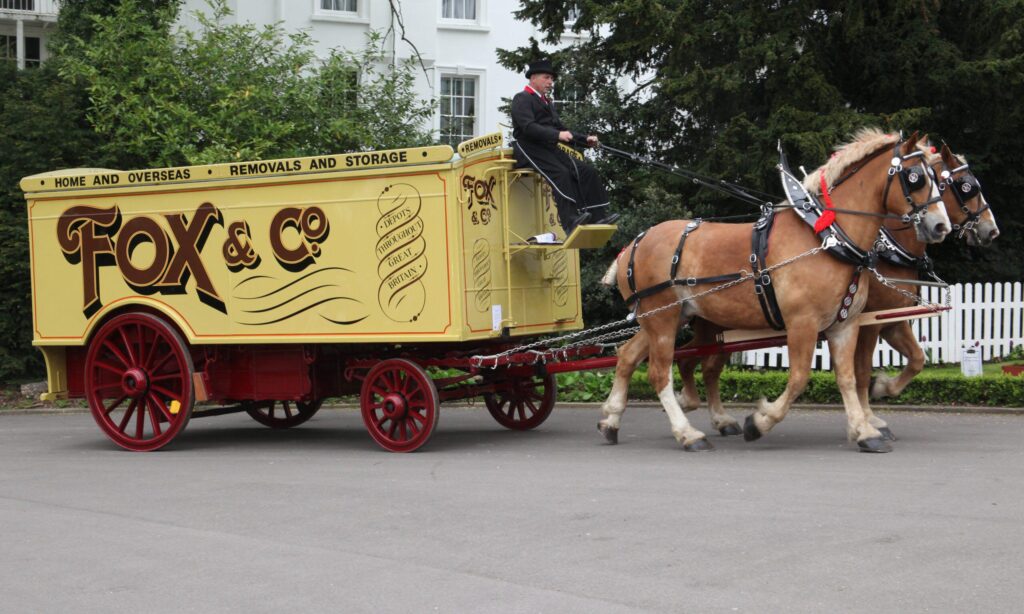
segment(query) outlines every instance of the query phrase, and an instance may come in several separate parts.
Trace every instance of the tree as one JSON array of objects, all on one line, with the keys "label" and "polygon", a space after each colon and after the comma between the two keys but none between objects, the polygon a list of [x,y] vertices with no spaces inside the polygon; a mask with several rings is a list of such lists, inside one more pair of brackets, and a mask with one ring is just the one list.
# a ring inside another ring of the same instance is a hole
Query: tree
[{"label": "tree", "polygon": [[[612,145],[771,193],[779,193],[774,143],[781,140],[793,164],[814,168],[825,161],[830,150],[862,125],[925,131],[967,155],[995,209],[1004,236],[986,251],[969,249],[952,239],[935,252],[942,273],[952,281],[1020,279],[1020,211],[1000,206],[1024,187],[1024,160],[1016,143],[1024,114],[1018,103],[1024,93],[1024,1],[1010,0],[983,3],[951,0],[838,1],[784,0],[769,3],[722,0],[522,0],[517,16],[536,25],[547,36],[522,48],[499,52],[501,63],[517,70],[540,53],[540,44],[557,45],[566,27],[587,35],[550,53],[563,67],[562,86],[581,86],[592,93],[591,106],[575,119],[601,132]],[[676,180],[658,179],[697,215],[718,216],[751,212],[748,206]],[[609,161],[605,169],[613,184],[613,197],[626,214],[651,178],[648,170]],[[610,247],[599,257],[601,267],[614,255]],[[565,23],[573,7],[580,12],[571,27]]]},{"label": "tree", "polygon": [[308,33],[285,33],[278,23],[261,28],[250,23],[226,24],[224,19],[230,12],[223,0],[211,1],[211,13],[197,12],[200,30],[172,29],[178,13],[174,3],[147,14],[139,9],[139,0],[124,0],[113,13],[94,17],[95,29],[89,42],[73,37],[62,65],[63,77],[85,82],[92,102],[88,117],[98,135],[107,142],[103,150],[124,166],[165,166],[306,155],[415,145],[431,142],[430,131],[421,127],[432,112],[432,102],[418,100],[413,93],[413,67],[407,63],[395,66],[385,63],[382,36],[371,33],[364,51],[334,51],[323,63],[317,62]]},{"label": "tree", "polygon": [[0,296],[0,337],[0,381],[42,369],[41,356],[31,348],[32,314],[25,198],[18,187],[23,176],[60,168],[94,165],[95,140],[84,116],[88,101],[83,90],[59,78],[54,66],[46,64],[38,68],[18,71],[11,62],[0,62],[0,199],[0,278],[4,281]]},{"label": "tree", "polygon": [[51,48],[51,60],[38,69],[17,71],[10,62],[0,62],[0,277],[3,281],[0,308],[7,316],[0,321],[0,382],[43,371],[39,354],[32,349],[31,295],[25,201],[18,184],[23,176],[62,168],[83,167],[138,168],[331,153],[427,144],[433,140],[426,121],[432,114],[432,102],[418,100],[412,91],[415,67],[408,63],[395,66],[385,62],[382,35],[371,34],[364,50],[334,52],[322,63],[315,58],[307,34],[287,34],[278,26],[224,25],[227,10],[222,0],[211,3],[211,15],[200,17],[200,31],[174,30],[181,0],[64,0]]}]

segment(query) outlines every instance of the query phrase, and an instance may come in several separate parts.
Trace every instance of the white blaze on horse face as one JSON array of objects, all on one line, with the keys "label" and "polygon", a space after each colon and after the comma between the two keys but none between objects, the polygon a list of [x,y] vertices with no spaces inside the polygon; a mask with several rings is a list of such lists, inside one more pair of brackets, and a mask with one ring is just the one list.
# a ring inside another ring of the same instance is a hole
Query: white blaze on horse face
[{"label": "white blaze on horse face", "polygon": [[933,201],[925,210],[920,222],[915,225],[915,230],[918,240],[927,243],[940,243],[950,231],[952,226],[938,187],[938,183],[927,173],[925,180],[929,183],[929,198]]},{"label": "white blaze on horse face", "polygon": [[986,209],[980,216],[972,232],[967,233],[967,239],[969,245],[976,246],[989,246],[999,236],[1000,232],[993,213],[983,194],[979,191],[978,197],[980,207]]}]

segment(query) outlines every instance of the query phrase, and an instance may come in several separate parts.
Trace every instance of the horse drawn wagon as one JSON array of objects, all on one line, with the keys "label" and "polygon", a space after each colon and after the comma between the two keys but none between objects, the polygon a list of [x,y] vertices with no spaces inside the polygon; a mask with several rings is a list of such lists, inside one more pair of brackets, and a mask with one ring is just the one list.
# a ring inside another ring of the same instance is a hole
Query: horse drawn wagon
[{"label": "horse drawn wagon", "polygon": [[[437,424],[440,402],[481,397],[492,416],[507,429],[531,429],[545,421],[555,404],[557,372],[613,367],[616,356],[599,356],[604,337],[622,337],[622,330],[552,349],[538,338],[553,334],[571,338],[583,333],[578,249],[604,245],[617,228],[610,225],[581,226],[564,238],[547,185],[533,171],[517,169],[499,132],[461,143],[458,154],[443,146],[137,171],[73,169],[25,177],[20,184],[28,201],[34,341],[45,357],[49,387],[43,398],[85,398],[98,425],[114,443],[131,450],[155,450],[171,442],[193,418],[244,411],[266,427],[287,428],[306,422],[327,398],[358,394],[362,417],[372,438],[387,451],[413,451],[427,442]],[[767,331],[675,350],[674,359],[787,344],[778,331]],[[862,314],[872,322],[904,319],[924,312],[903,310],[888,314]],[[550,243],[529,240],[550,233],[560,240]]]},{"label": "horse drawn wagon", "polygon": [[[364,420],[375,440],[389,451],[413,450],[426,442],[436,424],[439,401],[483,395],[496,419],[510,428],[531,428],[544,419],[555,401],[553,377],[497,370],[476,378],[467,357],[496,350],[517,338],[581,329],[578,247],[604,244],[616,228],[612,226],[585,226],[559,244],[530,244],[527,237],[560,230],[548,191],[533,172],[516,170],[499,132],[462,143],[459,156],[445,146],[138,171],[72,169],[27,177],[21,182],[28,204],[35,345],[43,352],[48,372],[48,398],[84,397],[101,428],[116,443],[131,450],[152,450],[169,443],[192,418],[244,410],[268,427],[293,427],[312,416],[325,398],[359,393]],[[463,368],[465,374],[434,380],[426,370],[435,367]]]}]

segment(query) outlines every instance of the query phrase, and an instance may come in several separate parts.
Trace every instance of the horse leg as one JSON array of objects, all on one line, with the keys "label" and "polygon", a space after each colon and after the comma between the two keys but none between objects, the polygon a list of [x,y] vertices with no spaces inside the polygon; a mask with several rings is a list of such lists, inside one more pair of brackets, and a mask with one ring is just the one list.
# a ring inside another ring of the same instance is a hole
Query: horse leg
[{"label": "horse leg", "polygon": [[679,370],[682,382],[682,388],[677,398],[678,403],[685,413],[699,408],[700,404],[700,398],[696,387],[695,378],[695,369],[700,360],[695,357],[686,357],[678,360],[676,364]]},{"label": "horse leg", "polygon": [[783,420],[795,399],[802,393],[808,382],[813,356],[818,334],[816,322],[791,321],[787,331],[787,343],[790,366],[789,375],[785,389],[775,401],[769,402],[763,397],[759,400],[757,410],[746,418],[744,425],[744,440],[751,441],[758,439]]},{"label": "horse leg", "polygon": [[907,358],[907,364],[896,379],[884,374],[877,376],[871,390],[871,398],[877,398],[899,395],[914,377],[924,369],[925,355],[916,339],[909,323],[904,321],[888,326],[881,331],[882,337],[895,349]]},{"label": "horse leg", "polygon": [[855,370],[857,393],[858,399],[868,420],[886,439],[894,441],[896,438],[885,421],[875,415],[870,405],[869,390],[872,384],[872,359],[879,333],[883,328],[879,326],[862,326],[859,330],[855,355]]},{"label": "horse leg", "polygon": [[[925,359],[925,354],[916,339],[909,322],[900,322],[883,328],[881,332],[882,337],[895,349],[902,355],[907,358],[907,364],[896,379],[884,373],[878,375],[874,380],[870,392],[870,397],[875,399],[899,395],[914,377],[923,370]],[[876,417],[872,422],[886,438],[895,441],[896,437],[892,431],[884,421]],[[875,417],[873,413],[868,418]]]},{"label": "horse leg", "polygon": [[719,384],[722,371],[728,361],[730,353],[708,355],[702,362],[702,372],[706,389],[707,400],[713,426],[724,436],[740,435],[742,431],[737,420],[726,412],[721,401]]},{"label": "horse leg", "polygon": [[650,383],[658,395],[671,424],[673,436],[684,445],[685,451],[701,451],[713,449],[704,433],[694,428],[687,419],[674,394],[671,374],[675,340],[675,333],[678,322],[678,312],[663,313],[645,319],[643,326],[648,332],[650,342],[648,374]]},{"label": "horse leg", "polygon": [[598,429],[604,436],[608,443],[616,444],[618,440],[618,432],[627,401],[628,389],[632,375],[638,365],[648,355],[649,343],[647,333],[642,329],[619,348],[614,378],[611,391],[608,398],[602,406],[603,419],[598,422]]},{"label": "horse leg", "polygon": [[877,429],[870,423],[857,395],[855,367],[855,356],[857,349],[858,327],[848,322],[835,330],[826,333],[833,364],[836,382],[842,397],[847,416],[847,429],[848,439],[856,441],[862,452],[888,452],[893,449]]}]

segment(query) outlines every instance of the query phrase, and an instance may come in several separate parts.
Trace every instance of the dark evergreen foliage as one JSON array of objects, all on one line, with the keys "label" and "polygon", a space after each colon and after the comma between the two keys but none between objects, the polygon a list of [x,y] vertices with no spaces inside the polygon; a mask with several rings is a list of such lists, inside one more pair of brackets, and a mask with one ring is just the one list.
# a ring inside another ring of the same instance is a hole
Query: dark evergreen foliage
[{"label": "dark evergreen foliage", "polygon": [[[990,249],[974,249],[952,239],[930,251],[947,281],[1019,280],[1022,276],[1022,212],[1013,201],[1024,185],[1024,160],[1019,143],[1024,112],[1024,1],[973,2],[965,0],[863,0],[747,2],[720,0],[523,0],[516,16],[534,23],[547,37],[518,49],[498,51],[501,63],[518,71],[547,45],[563,76],[555,88],[589,91],[589,101],[564,114],[568,122],[587,126],[612,145],[772,193],[778,193],[776,141],[781,140],[793,166],[817,167],[825,161],[832,147],[863,126],[922,131],[966,155],[995,211],[1002,235]],[[614,246],[586,256],[586,280],[595,279],[632,232],[665,219],[689,215],[720,216],[751,212],[749,206],[634,164],[608,159],[602,166],[613,187],[613,202],[626,220]],[[625,310],[602,289],[586,287],[589,323],[622,316]],[[646,185],[658,185],[686,205],[657,218],[640,206]],[[580,9],[574,24],[565,23],[571,8]],[[615,87],[624,76],[640,86]],[[584,36],[562,39],[567,28]]]}]

